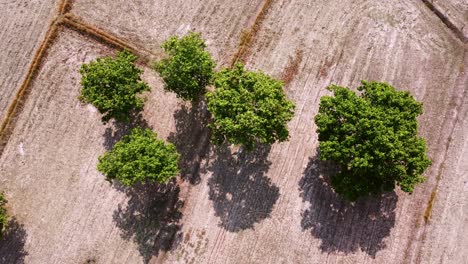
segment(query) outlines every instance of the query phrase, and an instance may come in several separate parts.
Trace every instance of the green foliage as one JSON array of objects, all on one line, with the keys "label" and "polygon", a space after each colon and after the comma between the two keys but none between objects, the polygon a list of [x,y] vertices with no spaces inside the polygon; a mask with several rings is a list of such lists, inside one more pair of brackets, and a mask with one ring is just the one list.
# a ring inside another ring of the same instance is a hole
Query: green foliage
[{"label": "green foliage", "polygon": [[165,84],[165,89],[176,93],[177,97],[184,99],[184,100],[197,101],[202,93],[204,93],[207,85],[211,84],[215,63],[208,52],[205,50],[206,46],[200,34],[192,32],[183,37],[172,36],[163,43],[162,47],[169,57],[155,64],[154,68],[164,80]]},{"label": "green foliage", "polygon": [[113,118],[119,121],[124,121],[128,122],[132,111],[138,111],[142,109],[143,105],[143,100],[136,96],[140,93],[150,90],[149,86],[141,80],[140,75],[143,71],[135,66],[136,56],[125,50],[117,53],[116,59],[109,57],[99,58],[95,61],[82,65],[80,71],[82,78],[81,83],[83,87],[81,91],[80,100],[84,102],[93,104],[103,115],[102,121],[106,122]]},{"label": "green foliage", "polygon": [[8,217],[5,206],[7,202],[7,201],[3,194],[1,192],[0,194],[0,239],[2,239],[4,231],[6,227],[8,219]]},{"label": "green foliage", "polygon": [[256,143],[271,144],[277,141],[285,141],[288,137],[287,122],[291,120],[294,114],[294,103],[287,99],[282,89],[282,83],[261,72],[257,72],[245,71],[243,64],[239,63],[232,69],[224,69],[216,74],[215,81],[216,91],[207,93],[208,109],[213,114],[213,122],[209,125],[212,130],[215,143],[220,144],[226,141],[234,144],[243,145],[247,150],[251,150]]},{"label": "green foliage", "polygon": [[341,166],[341,171],[332,177],[332,184],[336,192],[349,200],[353,201],[362,196],[393,190],[397,184],[405,192],[412,193],[416,184],[423,182],[425,178],[421,175],[431,162],[426,155],[426,147],[424,139],[417,136],[417,116],[422,114],[422,103],[417,102],[408,92],[397,91],[391,86],[385,83],[362,81],[362,85],[357,90],[363,92],[359,95],[346,88],[333,85],[326,88],[334,93],[334,96],[322,96],[320,103],[319,112],[315,118],[320,144],[320,159],[325,160],[332,160]]},{"label": "green foliage", "polygon": [[150,181],[160,183],[165,183],[177,175],[178,171],[177,165],[178,165],[179,156],[174,145],[170,143],[165,143],[164,141],[157,138],[157,134],[149,129],[134,128],[130,134],[123,137],[111,150],[100,157],[97,169],[105,175],[108,180],[116,179],[125,185],[132,185],[137,182],[141,182]]}]

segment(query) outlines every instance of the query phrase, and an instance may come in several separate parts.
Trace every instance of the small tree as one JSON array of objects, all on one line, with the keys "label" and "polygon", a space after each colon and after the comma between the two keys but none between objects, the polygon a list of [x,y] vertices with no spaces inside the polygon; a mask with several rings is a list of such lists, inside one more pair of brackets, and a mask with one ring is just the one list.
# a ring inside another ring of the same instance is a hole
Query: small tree
[{"label": "small tree", "polygon": [[132,185],[137,182],[143,182],[148,181],[160,183],[165,183],[177,175],[178,171],[177,167],[179,156],[174,145],[170,143],[165,143],[164,141],[157,138],[157,134],[149,129],[134,128],[130,134],[123,137],[111,150],[100,157],[97,169],[105,175],[108,180],[116,179],[125,185]]},{"label": "small tree", "polygon": [[4,238],[3,237],[3,234],[7,224],[8,218],[8,217],[5,206],[7,202],[6,198],[4,197],[3,193],[0,193],[0,239]]},{"label": "small tree", "polygon": [[421,175],[431,162],[426,155],[426,147],[424,139],[417,137],[417,116],[422,114],[422,104],[418,102],[407,92],[397,91],[391,86],[385,83],[362,81],[362,86],[358,87],[358,91],[363,91],[359,96],[348,88],[332,85],[326,88],[334,93],[334,96],[322,96],[320,103],[319,111],[315,119],[320,145],[320,159],[333,161],[340,165],[340,172],[333,176],[331,182],[336,192],[349,200],[353,201],[362,196],[393,190],[397,184],[405,192],[412,193],[416,184],[423,182],[425,178]]},{"label": "small tree", "polygon": [[208,52],[205,50],[206,46],[200,34],[192,32],[183,37],[172,36],[163,43],[162,47],[169,57],[155,64],[154,68],[164,80],[165,84],[165,90],[175,92],[178,97],[185,100],[196,101],[200,98],[198,97],[205,92],[205,87],[211,83],[215,63]]},{"label": "small tree", "polygon": [[208,110],[213,114],[213,122],[209,125],[212,130],[214,142],[220,144],[226,141],[234,144],[243,145],[247,150],[251,150],[257,143],[271,144],[277,141],[285,141],[288,137],[287,122],[293,118],[295,104],[287,99],[282,89],[282,82],[275,79],[261,72],[257,72],[245,71],[243,64],[239,63],[232,69],[224,69],[217,74],[215,80],[216,90],[207,94],[207,104]]},{"label": "small tree", "polygon": [[138,111],[142,109],[143,105],[143,100],[137,96],[140,93],[150,90],[149,86],[141,80],[140,75],[143,71],[135,66],[136,56],[125,50],[117,53],[116,59],[109,57],[100,58],[87,64],[82,65],[80,71],[82,78],[81,82],[82,86],[81,94],[79,98],[81,101],[92,104],[104,115],[102,119],[104,123],[113,118],[119,121],[124,121],[128,122],[132,111]]}]

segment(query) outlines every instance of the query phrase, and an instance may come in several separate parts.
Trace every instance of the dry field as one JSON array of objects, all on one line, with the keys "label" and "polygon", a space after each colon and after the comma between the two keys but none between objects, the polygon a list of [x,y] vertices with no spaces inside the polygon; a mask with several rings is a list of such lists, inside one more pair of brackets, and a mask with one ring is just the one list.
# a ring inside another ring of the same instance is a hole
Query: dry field
[{"label": "dry field", "polygon": [[91,24],[144,47],[156,53],[161,53],[160,43],[170,36],[175,34],[182,35],[191,30],[201,32],[214,58],[221,64],[227,63],[235,52],[242,30],[252,23],[264,2],[260,0],[239,0],[235,1],[223,0],[208,0],[204,1],[194,0],[163,0],[141,1],[129,1],[123,0],[109,1],[78,0],[73,2],[72,14]]},{"label": "dry field", "polygon": [[446,21],[456,32],[465,42],[468,41],[468,0],[423,0],[440,18]]},{"label": "dry field", "polygon": [[55,4],[59,1],[51,0],[15,0],[17,1],[2,0],[0,3],[0,51],[0,76],[3,76],[0,80],[0,120],[2,120],[6,111],[25,76],[36,49],[38,48],[48,28],[49,24],[55,15],[56,11]]},{"label": "dry field", "polygon": [[[0,135],[8,142],[0,155],[0,187],[10,201],[9,209],[16,218],[12,222],[12,230],[0,244],[0,263],[412,263],[463,263],[468,257],[468,196],[468,98],[467,91],[468,47],[461,34],[468,20],[466,0],[433,1],[434,12],[423,0],[353,1],[256,0],[252,1],[101,1],[75,0],[65,18],[90,25],[89,30],[107,32],[111,38],[81,33],[63,21],[27,88],[27,99],[15,113],[10,132]],[[182,177],[168,186],[139,186],[131,189],[109,184],[95,169],[98,157],[130,128],[119,124],[103,125],[95,108],[78,102],[80,65],[99,56],[111,54],[126,43],[151,59],[160,56],[159,44],[171,34],[183,34],[191,29],[202,32],[212,53],[220,64],[228,65],[235,56],[246,62],[248,68],[262,70],[284,80],[287,96],[296,102],[296,116],[290,123],[290,141],[260,148],[251,153],[236,153],[235,148],[206,145],[206,112],[203,104],[192,110],[162,90],[161,80],[147,66],[146,59],[139,62],[145,70],[143,78],[153,87],[143,113],[134,125],[149,126],[163,138],[175,143],[182,154]],[[317,160],[317,138],[313,118],[317,112],[320,97],[328,93],[324,88],[331,83],[355,88],[361,79],[385,81],[400,89],[410,90],[424,105],[425,114],[420,117],[420,134],[426,138],[433,165],[426,172],[427,180],[411,195],[398,191],[378,197],[360,200],[354,205],[344,202],[333,193],[326,180],[334,168]],[[0,39],[0,45],[8,50],[7,59],[0,61],[0,69],[7,78],[1,80],[1,117],[21,84],[33,54],[57,9],[52,3],[42,2],[43,7],[36,15],[29,6],[22,12],[22,5],[8,4],[11,8],[1,19],[24,22],[20,14],[40,21],[17,29],[14,23],[1,31],[9,37]],[[23,39],[29,31],[36,37],[23,40],[15,35],[15,29]],[[13,64],[18,56],[23,64]],[[441,20],[440,12],[451,22]]]},{"label": "dry field", "polygon": [[[442,185],[460,185],[460,180],[468,177],[466,170],[461,167],[448,175],[440,171],[446,159],[446,150],[455,121],[468,118],[459,108],[462,103],[459,98],[465,97],[466,79],[464,55],[466,47],[448,28],[419,1],[396,1],[373,3],[369,1],[334,1],[321,4],[310,1],[275,1],[264,20],[249,53],[245,56],[249,66],[290,80],[286,93],[297,103],[296,117],[290,124],[291,138],[288,143],[273,146],[266,162],[251,163],[241,160],[237,167],[213,153],[203,182],[193,189],[184,212],[184,228],[188,240],[177,245],[167,258],[168,262],[235,263],[373,263],[432,262],[458,263],[466,254],[463,250],[439,251],[432,253],[435,259],[427,258],[432,250],[420,250],[422,238],[442,240],[449,246],[462,242],[457,236],[446,236],[439,231],[438,235],[425,235],[437,222],[431,221],[426,225],[424,217],[428,200],[440,174]],[[425,106],[425,113],[421,118],[421,134],[428,139],[429,153],[435,163],[427,173],[428,181],[411,196],[400,193],[391,194],[379,199],[362,201],[354,207],[339,200],[319,177],[327,172],[316,160],[317,141],[313,119],[317,111],[320,96],[327,93],[324,89],[330,82],[355,87],[361,79],[386,81],[402,89],[409,89]],[[446,224],[456,222],[462,227],[467,224],[465,203],[452,197],[458,193],[438,192],[439,201],[449,199],[437,212],[454,211],[452,216],[440,216]],[[197,249],[198,241],[208,241],[203,250]],[[452,146],[460,151],[467,148],[463,145]],[[198,238],[197,233],[203,233],[203,239]]]}]

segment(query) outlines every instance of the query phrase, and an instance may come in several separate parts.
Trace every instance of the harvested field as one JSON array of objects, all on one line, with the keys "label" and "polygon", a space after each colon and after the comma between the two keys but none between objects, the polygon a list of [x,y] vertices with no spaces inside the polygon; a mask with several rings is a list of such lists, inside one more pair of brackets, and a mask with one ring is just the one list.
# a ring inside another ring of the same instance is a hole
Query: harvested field
[{"label": "harvested field", "polygon": [[[71,6],[30,85],[28,99],[17,113],[16,121],[0,158],[0,185],[9,200],[9,210],[15,217],[11,222],[11,230],[0,244],[0,263],[359,263],[462,263],[467,257],[467,186],[468,120],[467,81],[468,58],[466,42],[421,0],[355,1],[252,0],[234,1],[99,1],[75,0]],[[148,68],[146,58],[138,63],[146,70],[143,77],[153,89],[142,113],[133,125],[102,124],[96,109],[77,100],[80,87],[79,66],[99,56],[113,54],[118,47],[129,45],[153,58],[162,55],[158,45],[171,34],[181,35],[190,30],[200,31],[207,40],[208,48],[220,64],[227,65],[235,58],[246,62],[248,68],[262,70],[284,80],[287,96],[296,102],[296,116],[290,123],[290,141],[271,146],[262,146],[251,153],[239,152],[235,148],[226,146],[217,147],[207,144],[207,112],[203,103],[193,108],[181,104],[172,94],[163,93],[161,80]],[[426,138],[433,165],[426,172],[427,179],[411,196],[400,191],[358,201],[354,206],[342,200],[331,190],[327,180],[335,168],[318,160],[314,117],[317,112],[320,97],[329,93],[324,88],[331,83],[355,88],[361,79],[385,81],[400,89],[410,90],[417,99],[423,101],[425,113],[420,117],[420,134]],[[165,186],[138,186],[131,189],[109,184],[96,169],[97,158],[135,125],[150,127],[162,137],[174,143],[182,154],[180,180]],[[32,54],[24,58],[24,64],[13,66],[25,44],[34,52],[53,12],[52,3],[45,2],[41,20],[27,27],[37,39],[1,38],[0,45],[11,53],[2,67],[8,77],[2,82],[0,107],[9,105],[13,94],[19,86]],[[437,10],[445,10],[454,25],[466,25],[462,0],[433,3]],[[23,7],[15,3],[1,20],[22,21],[20,14]],[[72,21],[96,27],[85,35],[78,33]],[[91,36],[97,34],[110,34],[113,45],[107,45],[105,37]],[[13,25],[1,31],[12,37],[15,31]],[[15,67],[19,67],[16,74],[8,74]],[[43,31],[28,28],[41,27]]]},{"label": "harvested field", "polygon": [[[143,189],[138,192],[138,196],[131,190],[110,185],[96,170],[97,157],[122,134],[126,127],[101,125],[100,116],[90,105],[83,105],[77,100],[80,76],[78,70],[81,64],[102,55],[112,54],[114,50],[70,30],[62,29],[56,41],[50,48],[46,59],[33,83],[30,99],[26,103],[0,161],[0,169],[2,173],[1,184],[9,199],[12,213],[22,225],[25,241],[23,250],[24,256],[8,255],[8,244],[0,246],[1,256],[6,256],[3,263],[13,263],[13,259],[24,258],[26,263],[84,263],[89,259],[95,259],[99,263],[138,263],[151,256],[155,238],[158,233],[166,200],[154,195],[147,197],[147,193],[157,189]],[[169,136],[169,132],[174,126],[173,114],[177,107],[175,98],[156,89],[151,95],[148,103],[151,107],[152,119],[143,120],[164,138]],[[152,73],[145,73],[144,77],[154,88],[159,86]],[[147,207],[151,205],[159,206],[163,208]],[[159,104],[159,100],[165,101],[164,105]]]},{"label": "harvested field", "polygon": [[[468,210],[468,198],[466,194],[468,190],[468,98],[465,91],[462,108],[457,114],[457,122],[451,138],[446,158],[440,173],[440,181],[437,190],[436,198],[433,203],[433,207],[430,221],[426,228],[425,240],[420,253],[420,262],[425,263],[464,263],[468,257],[468,253],[466,249],[468,245]],[[466,84],[468,75],[465,75],[464,83]]]},{"label": "harvested field", "polygon": [[262,0],[222,1],[211,0],[207,1],[162,0],[142,1],[104,1],[78,0],[73,3],[71,13],[86,22],[130,41],[138,44],[157,53],[161,52],[160,45],[166,38],[174,34],[182,35],[191,30],[200,32],[207,41],[210,51],[219,64],[227,64],[236,50],[241,32],[252,22],[262,4]]},{"label": "harvested field", "polygon": [[12,101],[18,88],[25,77],[32,59],[44,36],[52,19],[56,14],[55,6],[58,1],[54,0],[38,1],[23,0],[19,1],[4,1],[0,2],[0,25],[2,25],[0,31],[0,51],[0,76],[3,76],[0,80],[0,120],[3,120],[8,107]]},{"label": "harvested field", "polygon": [[[397,1],[373,3],[366,1],[345,2],[335,1],[324,3],[297,1],[277,1],[272,5],[245,59],[250,68],[261,69],[279,77],[286,75],[291,78],[286,93],[297,103],[296,118],[290,123],[291,137],[289,142],[272,146],[269,156],[265,149],[254,155],[246,155],[237,160],[213,151],[202,182],[193,189],[184,211],[184,233],[187,239],[175,244],[175,250],[168,255],[167,262],[232,263],[382,263],[422,262],[418,254],[425,227],[423,216],[433,187],[437,184],[436,176],[439,172],[453,124],[452,113],[462,103],[453,99],[463,95],[466,84],[463,59],[465,47],[442,22],[419,1]],[[367,199],[352,206],[336,197],[322,178],[330,169],[316,160],[317,141],[313,119],[317,111],[320,96],[328,93],[324,88],[331,83],[356,87],[361,79],[386,81],[401,89],[407,89],[424,102],[425,113],[420,119],[421,134],[428,139],[429,155],[435,163],[426,173],[428,180],[411,195],[392,193],[377,199]],[[455,263],[462,253],[444,256],[447,263]],[[450,186],[458,182],[456,175],[447,175],[444,181]]]}]

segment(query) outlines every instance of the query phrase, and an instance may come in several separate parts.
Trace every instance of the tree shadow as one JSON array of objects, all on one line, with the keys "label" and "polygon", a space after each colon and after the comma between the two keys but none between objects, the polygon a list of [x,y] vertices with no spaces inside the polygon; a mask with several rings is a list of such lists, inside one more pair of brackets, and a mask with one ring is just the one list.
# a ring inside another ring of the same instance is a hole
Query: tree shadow
[{"label": "tree shadow", "polygon": [[237,158],[231,154],[230,149],[225,146],[221,146],[215,149],[216,158],[210,168],[212,172],[212,177],[208,180],[209,192],[209,199],[212,200],[216,216],[220,217],[222,227],[231,232],[236,232],[253,227],[255,223],[259,222],[270,216],[274,205],[279,197],[279,188],[273,184],[265,174],[268,170],[271,164],[267,159],[268,154],[270,150],[271,146],[262,146],[250,152],[237,154]]},{"label": "tree shadow", "polygon": [[206,103],[202,100],[189,107],[184,105],[174,113],[175,125],[175,132],[171,132],[168,138],[168,141],[174,144],[177,150],[181,155],[179,162],[180,175],[182,179],[188,181],[192,184],[197,184],[201,181],[200,174],[200,167],[201,161],[208,150],[209,142],[209,130],[207,125],[210,115],[206,108]]},{"label": "tree shadow", "polygon": [[179,198],[180,189],[174,180],[167,184],[151,184],[153,183],[140,184],[130,188],[129,187],[117,186],[117,188],[126,193],[129,198],[126,206],[119,205],[113,216],[114,221],[122,232],[121,236],[126,240],[133,240],[138,246],[138,250],[143,257],[146,263],[154,256],[158,256],[159,252],[170,250],[174,240],[183,235],[179,232],[182,226],[180,222],[182,214],[179,210],[183,207],[183,203]]},{"label": "tree shadow", "polygon": [[301,225],[303,230],[310,229],[313,236],[321,240],[320,250],[328,253],[335,252],[350,253],[355,252],[359,249],[374,258],[377,252],[385,248],[386,246],[384,239],[390,235],[391,230],[394,226],[395,222],[395,211],[398,198],[395,192],[387,193],[381,195],[377,197],[368,197],[359,199],[355,203],[351,203],[343,199],[336,194],[331,187],[329,179],[332,174],[338,172],[337,168],[329,163],[319,160],[319,154],[309,159],[308,167],[305,169],[303,178],[300,180],[299,187],[303,201],[309,203],[310,207],[302,213],[302,218]]},{"label": "tree shadow", "polygon": [[15,264],[24,263],[24,259],[28,254],[24,248],[26,241],[27,237],[27,233],[22,224],[18,223],[14,217],[9,220],[9,221],[3,237],[0,241],[0,263],[8,263]]},{"label": "tree shadow", "polygon": [[133,113],[130,119],[130,122],[121,122],[114,120],[111,121],[111,125],[106,128],[103,135],[104,139],[103,145],[106,150],[111,150],[114,145],[125,135],[129,134],[132,129],[138,127],[145,129],[146,128],[151,128],[147,122],[143,117],[141,112]]}]

